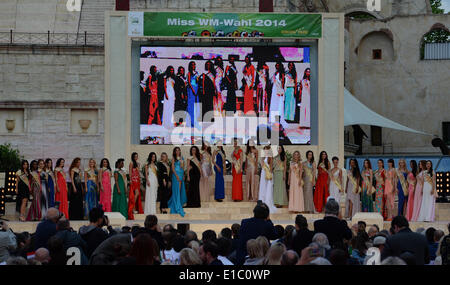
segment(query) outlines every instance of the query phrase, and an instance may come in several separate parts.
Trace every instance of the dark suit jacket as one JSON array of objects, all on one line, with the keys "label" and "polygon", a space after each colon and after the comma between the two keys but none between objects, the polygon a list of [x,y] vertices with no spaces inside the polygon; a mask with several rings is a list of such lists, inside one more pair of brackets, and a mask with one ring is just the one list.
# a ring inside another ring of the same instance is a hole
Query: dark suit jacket
[{"label": "dark suit jacket", "polygon": [[324,233],[327,237],[331,248],[339,248],[347,251],[346,245],[345,247],[343,239],[350,240],[352,237],[352,231],[348,226],[346,221],[338,219],[337,217],[329,216],[325,216],[322,220],[318,220],[314,222],[314,233]]},{"label": "dark suit jacket", "polygon": [[239,234],[239,238],[237,251],[236,256],[238,266],[244,263],[247,252],[246,245],[248,240],[255,239],[260,236],[265,236],[269,241],[277,238],[277,233],[272,222],[273,221],[254,218],[251,218],[242,220]]},{"label": "dark suit jacket", "polygon": [[310,229],[300,229],[296,234],[293,241],[293,250],[295,250],[300,257],[301,255],[301,251],[309,245],[312,241],[313,235],[314,237],[314,232],[309,230]]},{"label": "dark suit jacket", "polygon": [[382,260],[390,256],[399,256],[405,252],[410,252],[415,256],[416,260],[416,265],[422,265],[430,263],[430,255],[429,250],[428,243],[425,237],[421,234],[412,232],[409,228],[399,231],[396,235],[391,236],[387,239],[383,250],[381,254],[381,258]]},{"label": "dark suit jacket", "polygon": [[48,241],[52,236],[56,234],[56,225],[57,224],[52,221],[45,219],[38,224],[35,234],[34,245],[34,249],[36,250],[42,247],[47,249],[47,245]]}]

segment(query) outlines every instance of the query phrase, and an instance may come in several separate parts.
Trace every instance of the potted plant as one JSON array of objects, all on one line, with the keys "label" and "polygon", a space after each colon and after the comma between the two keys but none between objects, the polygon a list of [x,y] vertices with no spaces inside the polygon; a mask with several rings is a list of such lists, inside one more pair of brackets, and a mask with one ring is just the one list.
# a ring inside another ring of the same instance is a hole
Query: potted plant
[{"label": "potted plant", "polygon": [[20,167],[21,160],[22,158],[20,155],[19,150],[15,149],[12,148],[10,144],[3,144],[5,145],[0,145],[0,186],[4,186],[5,176],[6,172],[11,171],[17,171]]}]

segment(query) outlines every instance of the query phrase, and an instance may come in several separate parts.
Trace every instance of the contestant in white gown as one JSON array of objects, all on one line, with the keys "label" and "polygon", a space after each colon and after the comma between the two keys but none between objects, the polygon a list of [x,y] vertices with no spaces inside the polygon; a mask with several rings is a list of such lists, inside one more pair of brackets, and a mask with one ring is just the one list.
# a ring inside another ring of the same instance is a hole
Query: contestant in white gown
[{"label": "contestant in white gown", "polygon": [[[164,80],[164,84],[165,92],[164,96],[163,115],[163,121],[162,123],[164,127],[169,133],[174,127],[174,123],[173,116],[175,104],[175,92],[174,87],[175,83],[174,74],[174,69],[171,65],[167,69],[166,74]],[[169,135],[167,135],[166,140],[168,139]]]},{"label": "contestant in white gown", "polygon": [[428,170],[423,172],[424,182],[422,191],[423,191],[422,199],[419,216],[417,221],[422,221],[431,222],[435,220],[435,203],[436,199],[435,178],[436,175],[433,170],[431,161],[427,161],[426,166]]},{"label": "contestant in white gown", "polygon": [[270,146],[264,147],[265,159],[261,163],[262,167],[260,179],[259,195],[258,196],[260,200],[268,206],[271,214],[276,213],[277,209],[274,204],[273,199],[273,177],[272,158]]},{"label": "contestant in white gown", "polygon": [[146,189],[145,196],[144,213],[145,215],[156,214],[156,203],[157,197],[158,181],[157,174],[156,159],[156,155],[154,152],[150,152],[148,160],[148,163],[145,168],[146,174]]}]

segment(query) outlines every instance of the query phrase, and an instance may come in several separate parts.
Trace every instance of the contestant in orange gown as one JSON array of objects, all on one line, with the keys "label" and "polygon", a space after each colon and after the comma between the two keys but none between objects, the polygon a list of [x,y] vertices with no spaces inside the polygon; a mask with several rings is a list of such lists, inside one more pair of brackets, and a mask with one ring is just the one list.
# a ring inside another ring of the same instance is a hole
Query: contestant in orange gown
[{"label": "contestant in orange gown", "polygon": [[243,156],[243,152],[241,148],[237,145],[237,139],[234,139],[234,150],[232,156],[232,178],[233,176],[232,185],[232,199],[235,201],[242,201],[243,199],[242,172]]},{"label": "contestant in orange gown", "polygon": [[318,176],[317,181],[315,186],[314,197],[314,202],[315,208],[317,212],[321,213],[329,195],[329,186],[328,181],[329,176],[328,171],[331,167],[331,165],[328,159],[328,154],[324,151],[320,152],[320,157],[318,167]]},{"label": "contestant in orange gown", "polygon": [[130,178],[131,182],[129,194],[128,213],[128,220],[134,220],[134,213],[136,209],[138,214],[143,214],[143,209],[141,200],[140,187],[141,186],[139,168],[140,170],[140,164],[137,162],[138,158],[138,154],[135,152],[131,155],[132,161],[130,164],[129,169]]},{"label": "contestant in orange gown", "polygon": [[254,92],[255,79],[256,75],[255,68],[252,64],[249,56],[245,56],[245,62],[246,64],[243,69],[244,78],[243,79],[245,83],[244,88],[244,114],[250,113],[254,113],[255,112],[254,107],[254,96],[255,90]]},{"label": "contestant in orange gown", "polygon": [[57,160],[56,167],[54,171],[55,173],[57,184],[56,182],[55,201],[60,203],[59,204],[59,211],[64,215],[66,219],[69,219],[68,206],[68,198],[67,193],[68,193],[66,180],[66,176],[64,170],[64,163],[65,163],[64,159],[61,158]]}]

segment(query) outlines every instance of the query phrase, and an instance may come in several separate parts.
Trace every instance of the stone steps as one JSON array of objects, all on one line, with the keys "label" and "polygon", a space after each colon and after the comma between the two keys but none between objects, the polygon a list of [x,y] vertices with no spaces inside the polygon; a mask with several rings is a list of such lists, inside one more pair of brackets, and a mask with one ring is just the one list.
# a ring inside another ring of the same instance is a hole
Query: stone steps
[{"label": "stone steps", "polygon": [[104,19],[105,11],[113,11],[115,8],[115,0],[84,0],[81,11],[79,27],[79,32],[83,34],[86,30],[89,33],[97,33],[104,34]]}]

